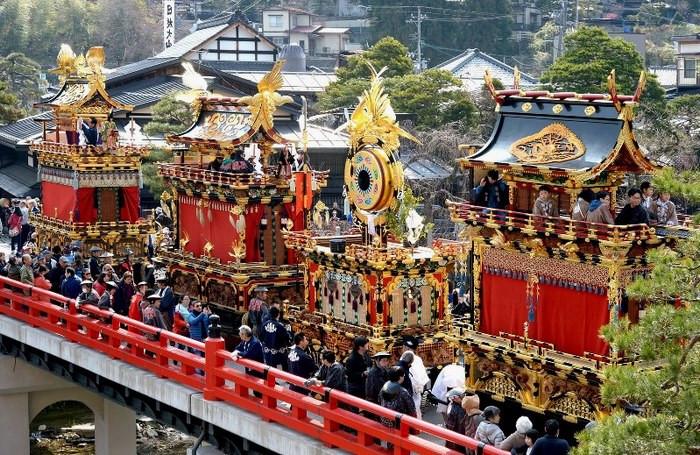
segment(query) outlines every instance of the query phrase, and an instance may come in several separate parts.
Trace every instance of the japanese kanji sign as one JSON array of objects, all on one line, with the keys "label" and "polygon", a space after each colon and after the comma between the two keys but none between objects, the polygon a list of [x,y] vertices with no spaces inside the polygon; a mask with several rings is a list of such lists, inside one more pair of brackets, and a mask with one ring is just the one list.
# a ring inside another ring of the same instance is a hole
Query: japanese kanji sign
[{"label": "japanese kanji sign", "polygon": [[164,13],[163,17],[164,33],[164,48],[166,49],[170,47],[174,44],[175,40],[175,0],[163,0],[163,7]]}]

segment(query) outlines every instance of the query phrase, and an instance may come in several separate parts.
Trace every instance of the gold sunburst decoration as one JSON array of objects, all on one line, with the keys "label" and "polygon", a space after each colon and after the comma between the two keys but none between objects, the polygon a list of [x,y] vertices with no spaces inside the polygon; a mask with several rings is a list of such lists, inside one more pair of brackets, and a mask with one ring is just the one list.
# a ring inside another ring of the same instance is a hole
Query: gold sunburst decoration
[{"label": "gold sunburst decoration", "polygon": [[395,113],[391,105],[389,97],[384,91],[383,80],[380,75],[385,71],[387,67],[383,67],[378,73],[372,65],[368,63],[372,75],[370,88],[363,92],[347,126],[352,148],[357,150],[364,145],[380,145],[388,154],[399,148],[399,138],[403,137],[415,142],[420,143],[415,137],[398,126]]},{"label": "gold sunburst decoration", "polygon": [[277,91],[283,86],[282,68],[285,62],[284,60],[278,60],[269,73],[264,76],[257,84],[258,93],[253,96],[246,96],[239,99],[241,103],[249,106],[251,114],[249,121],[252,130],[256,130],[259,128],[266,130],[272,129],[274,122],[274,113],[278,107],[293,101],[292,97],[280,95]]},{"label": "gold sunburst decoration", "polygon": [[523,138],[513,143],[510,148],[511,153],[516,157],[519,162],[527,164],[542,164],[574,160],[584,155],[586,149],[583,143],[571,130],[561,123],[552,123],[536,133]]}]

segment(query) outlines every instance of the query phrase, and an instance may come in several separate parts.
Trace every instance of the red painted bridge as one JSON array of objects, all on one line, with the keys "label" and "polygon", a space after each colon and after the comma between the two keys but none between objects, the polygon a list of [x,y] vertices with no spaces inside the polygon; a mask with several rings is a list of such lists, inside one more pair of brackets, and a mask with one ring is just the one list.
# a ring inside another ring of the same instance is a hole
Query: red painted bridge
[{"label": "red painted bridge", "polygon": [[[327,447],[360,454],[457,454],[461,452],[445,448],[444,442],[449,441],[485,454],[507,454],[502,451],[440,427],[406,415],[397,414],[382,407],[342,392],[322,387],[309,387],[319,399],[290,391],[284,383],[304,387],[304,379],[286,372],[244,359],[232,361],[222,338],[209,338],[203,343],[166,331],[162,331],[129,318],[103,311],[94,306],[84,305],[77,309],[74,301],[53,293],[0,277],[0,314],[40,330],[60,337],[166,379],[202,393],[204,400],[221,402],[253,414],[269,425],[273,422],[295,432],[320,441]],[[255,378],[243,372],[241,367],[266,373],[266,379]],[[395,428],[390,429],[376,421],[382,417],[396,421]],[[194,350],[205,352],[204,358],[189,352]],[[348,409],[359,409],[359,414]]]}]

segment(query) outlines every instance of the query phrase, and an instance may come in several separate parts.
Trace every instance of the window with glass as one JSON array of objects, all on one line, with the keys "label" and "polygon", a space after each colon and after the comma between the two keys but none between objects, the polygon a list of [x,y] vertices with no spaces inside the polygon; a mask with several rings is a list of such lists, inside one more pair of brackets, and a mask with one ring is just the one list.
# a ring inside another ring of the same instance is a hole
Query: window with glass
[{"label": "window with glass", "polygon": [[684,61],[684,78],[694,78],[696,77],[697,65],[697,61],[698,60],[694,59],[685,58]]},{"label": "window with glass", "polygon": [[270,27],[274,27],[278,28],[279,27],[283,27],[283,15],[270,15],[269,17]]}]

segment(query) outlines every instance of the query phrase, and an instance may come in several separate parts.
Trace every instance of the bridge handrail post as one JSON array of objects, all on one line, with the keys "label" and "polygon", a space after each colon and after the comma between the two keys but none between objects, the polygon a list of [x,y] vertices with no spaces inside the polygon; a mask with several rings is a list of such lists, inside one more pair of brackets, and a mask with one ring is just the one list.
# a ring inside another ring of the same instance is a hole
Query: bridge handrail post
[{"label": "bridge handrail post", "polygon": [[224,380],[219,374],[220,369],[224,367],[225,363],[224,358],[218,356],[218,351],[225,349],[225,342],[221,335],[218,315],[213,315],[209,317],[210,324],[208,330],[208,337],[204,340],[205,348],[205,366],[204,370],[205,378],[205,386],[203,392],[203,399],[213,401],[218,400],[216,392],[216,389],[224,386]]}]

